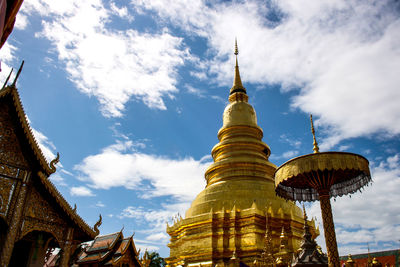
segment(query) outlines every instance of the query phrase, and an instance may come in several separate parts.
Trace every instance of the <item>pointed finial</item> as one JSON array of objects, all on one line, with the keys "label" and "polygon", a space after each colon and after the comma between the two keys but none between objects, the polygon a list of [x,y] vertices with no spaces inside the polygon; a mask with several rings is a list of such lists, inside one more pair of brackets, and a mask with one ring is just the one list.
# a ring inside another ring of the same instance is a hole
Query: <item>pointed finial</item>
[{"label": "pointed finial", "polygon": [[58,152],[57,153],[57,154],[56,158],[51,161],[50,164],[50,174],[52,174],[56,172],[56,168],[55,165],[59,162],[60,156]]},{"label": "pointed finial", "polygon": [[238,49],[237,40],[235,37],[235,49],[234,53],[236,57],[235,72],[234,76],[234,80],[233,85],[230,91],[231,96],[232,94],[237,92],[241,92],[246,94],[246,90],[243,86],[241,80],[238,63],[238,60],[237,56],[239,52]]},{"label": "pointed finial", "polygon": [[237,56],[239,54],[237,42],[237,38],[235,36],[235,50],[234,54]]},{"label": "pointed finial", "polygon": [[99,235],[100,232],[98,228],[102,223],[102,217],[100,213],[99,215],[99,219],[96,223],[93,228],[96,234],[96,236]]},{"label": "pointed finial", "polygon": [[314,153],[319,153],[319,149],[318,144],[316,140],[315,133],[315,131],[313,123],[312,114],[310,114],[311,128],[311,129],[313,136],[313,149]]},{"label": "pointed finial", "polygon": [[24,60],[23,60],[18,71],[14,80],[12,84],[12,86],[14,86],[15,88],[16,82],[22,70],[24,64]]},{"label": "pointed finial", "polygon": [[13,71],[13,68],[12,68],[9,74],[4,83],[2,87],[2,89],[4,89],[8,82],[11,75]]},{"label": "pointed finial", "polygon": [[307,220],[307,216],[304,203],[303,204],[303,212],[304,220],[306,221]]}]

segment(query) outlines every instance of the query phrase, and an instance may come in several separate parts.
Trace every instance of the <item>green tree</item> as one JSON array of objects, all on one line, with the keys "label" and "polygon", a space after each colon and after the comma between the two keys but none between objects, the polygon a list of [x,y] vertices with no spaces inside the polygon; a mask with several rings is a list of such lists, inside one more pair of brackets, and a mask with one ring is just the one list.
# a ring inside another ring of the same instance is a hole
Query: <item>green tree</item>
[{"label": "green tree", "polygon": [[159,253],[154,251],[149,253],[149,252],[146,251],[147,257],[150,261],[149,267],[165,267],[166,263],[164,259],[159,254]]}]

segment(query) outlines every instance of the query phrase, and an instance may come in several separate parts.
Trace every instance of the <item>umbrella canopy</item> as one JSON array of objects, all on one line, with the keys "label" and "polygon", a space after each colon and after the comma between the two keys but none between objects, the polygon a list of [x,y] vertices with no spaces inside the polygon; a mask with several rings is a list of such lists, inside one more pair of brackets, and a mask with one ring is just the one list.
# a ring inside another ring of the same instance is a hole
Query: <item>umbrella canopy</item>
[{"label": "umbrella canopy", "polygon": [[275,172],[275,190],[278,195],[288,200],[301,201],[312,201],[319,200],[320,202],[324,231],[328,254],[328,262],[330,267],[339,267],[340,265],[333,219],[330,198],[356,192],[369,183],[371,179],[368,160],[360,155],[346,152],[324,152],[320,153],[316,139],[312,116],[310,114],[311,125],[311,129],[313,136],[313,148],[314,154],[309,154],[292,159],[280,166]]},{"label": "umbrella canopy", "polygon": [[362,156],[356,154],[344,152],[319,152],[298,157],[290,160],[280,166],[275,173],[275,177],[276,193],[283,198],[296,201],[312,201],[319,200],[319,196],[321,192],[328,193],[330,197],[335,197],[353,193],[360,189],[369,183],[371,179],[368,160]]}]

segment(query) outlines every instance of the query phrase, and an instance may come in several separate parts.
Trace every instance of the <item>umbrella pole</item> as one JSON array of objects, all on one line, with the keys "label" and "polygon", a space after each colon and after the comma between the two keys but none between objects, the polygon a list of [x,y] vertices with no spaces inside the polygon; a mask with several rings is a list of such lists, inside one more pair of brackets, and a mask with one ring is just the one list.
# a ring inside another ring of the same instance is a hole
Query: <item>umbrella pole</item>
[{"label": "umbrella pole", "polygon": [[339,267],[340,265],[338,252],[334,225],[331,206],[330,201],[329,191],[327,192],[320,192],[319,194],[320,204],[323,222],[324,232],[326,244],[328,255],[328,261],[329,267]]}]

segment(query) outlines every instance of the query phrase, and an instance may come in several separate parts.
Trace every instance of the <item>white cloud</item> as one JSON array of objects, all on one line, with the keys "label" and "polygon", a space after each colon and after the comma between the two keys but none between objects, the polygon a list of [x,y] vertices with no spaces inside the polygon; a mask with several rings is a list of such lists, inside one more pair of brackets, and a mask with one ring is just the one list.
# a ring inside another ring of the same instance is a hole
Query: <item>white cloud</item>
[{"label": "white cloud", "polygon": [[221,96],[213,95],[209,95],[207,91],[205,90],[199,89],[192,86],[188,84],[185,84],[185,86],[187,90],[188,93],[196,96],[200,98],[205,98],[209,97],[209,98],[217,101],[223,103],[227,103],[227,100],[220,97]]},{"label": "white cloud", "polygon": [[157,246],[144,243],[140,240],[135,239],[134,242],[135,240],[135,245],[137,249],[141,251],[141,254],[145,252],[143,251],[147,251],[146,250],[150,252],[151,251],[158,251],[160,248]]},{"label": "white cloud", "polygon": [[[4,83],[11,70],[12,66],[16,59],[17,58],[15,54],[16,54],[17,48],[9,43],[10,42],[6,42],[3,46],[0,51],[1,64],[0,81],[1,81],[0,86],[3,86]],[[11,74],[10,79],[8,83],[9,85],[13,80],[14,78],[16,73],[14,69],[12,76]]]},{"label": "white cloud", "polygon": [[205,92],[202,90],[194,87],[188,84],[185,85],[185,86],[187,90],[188,93],[191,94],[195,95],[200,98],[205,98],[206,96],[205,97]]},{"label": "white cloud", "polygon": [[134,18],[133,16],[129,14],[128,9],[126,6],[122,7],[121,8],[117,6],[115,2],[111,2],[110,5],[112,13],[122,18],[125,18],[130,22],[134,20]]},{"label": "white cloud", "polygon": [[74,196],[95,196],[92,191],[88,188],[83,186],[79,186],[77,187],[71,187],[70,192],[71,195]]},{"label": "white cloud", "polygon": [[118,142],[105,148],[98,154],[88,156],[79,164],[73,168],[79,172],[79,179],[86,182],[91,187],[99,189],[108,189],[112,187],[124,187],[130,189],[137,189],[142,182],[146,180],[150,182],[151,187],[145,189],[142,194],[142,198],[148,198],[160,196],[171,196],[183,201],[192,200],[194,196],[204,188],[205,182],[203,175],[207,166],[209,165],[208,159],[198,161],[191,158],[175,159],[154,155],[150,155],[135,151],[130,150],[126,150],[127,146],[131,141],[127,141],[124,143]]},{"label": "white cloud", "polygon": [[147,225],[146,229],[139,231],[142,233],[147,235],[146,240],[143,240],[142,243],[146,243],[155,244],[155,242],[161,243],[164,245],[168,244],[169,238],[165,231],[168,222],[171,226],[171,224],[179,218],[181,218],[179,214],[183,214],[190,206],[190,201],[178,201],[180,202],[169,204],[161,204],[161,207],[158,209],[152,209],[148,210],[142,207],[129,206],[124,209],[119,216],[119,218],[126,218],[133,219],[137,222]]},{"label": "white cloud", "polygon": [[169,236],[167,236],[164,232],[160,232],[158,233],[152,234],[146,237],[146,240],[153,241],[163,241],[165,242],[169,240]]},{"label": "white cloud", "polygon": [[296,140],[287,136],[286,134],[282,134],[280,137],[280,141],[287,143],[291,146],[297,149],[301,146],[301,142],[300,140]]},{"label": "white cloud", "polygon": [[[372,251],[377,250],[381,250],[382,246],[386,245],[388,250],[398,248],[397,238],[394,236],[400,232],[400,196],[398,193],[400,186],[400,155],[397,154],[381,162],[378,166],[371,168],[373,183],[361,193],[356,193],[350,198],[346,196],[331,201],[340,255],[345,255],[349,253],[367,253],[367,241]],[[325,241],[323,235],[322,219],[321,219],[319,203],[317,202],[312,204],[311,208],[309,212],[311,216],[316,216],[320,223],[321,235],[318,239],[318,243],[325,248]]]},{"label": "white cloud", "polygon": [[105,207],[105,203],[104,205],[101,201],[98,201],[95,205],[96,207],[100,207],[101,208]]},{"label": "white cloud", "polygon": [[61,173],[57,172],[53,174],[48,178],[55,184],[61,186],[67,186],[67,185],[64,179],[60,174]]},{"label": "white cloud", "polygon": [[352,147],[351,145],[342,145],[340,146],[339,146],[338,150],[341,151],[345,151]]},{"label": "white cloud", "polygon": [[26,29],[26,28],[28,24],[28,20],[26,14],[22,12],[18,12],[20,13],[17,13],[16,20],[14,27],[15,29],[22,30]]},{"label": "white cloud", "polygon": [[[162,19],[169,20],[189,33],[206,37],[211,51],[214,52],[215,58],[206,64],[209,68],[209,74],[216,75],[220,84],[227,85],[232,79],[232,49],[234,36],[239,37],[240,63],[243,82],[270,84],[281,84],[283,90],[297,89],[297,95],[292,100],[292,106],[320,118],[315,122],[325,129],[328,136],[321,144],[321,149],[327,149],[348,138],[371,135],[375,133],[391,136],[400,134],[400,104],[400,91],[398,87],[400,80],[400,21],[398,5],[390,1],[301,1],[278,1],[274,2],[256,1],[236,2],[211,4],[201,1],[190,2],[182,1],[131,1],[141,11],[155,10]],[[268,19],[271,14],[277,19]]]},{"label": "white cloud", "polygon": [[192,60],[189,50],[182,44],[182,39],[171,35],[166,28],[157,34],[141,33],[133,29],[129,29],[124,31],[112,29],[109,24],[113,11],[124,17],[127,11],[124,7],[117,7],[112,3],[112,11],[105,9],[101,0],[81,1],[76,0],[65,3],[54,3],[53,1],[37,0],[26,4],[26,12],[30,14],[40,13],[44,18],[42,22],[43,30],[38,36],[50,40],[59,58],[65,65],[69,78],[82,93],[96,97],[100,104],[103,115],[110,117],[118,117],[122,116],[126,104],[131,98],[135,98],[145,103],[148,107],[163,110],[167,108],[163,99],[164,97],[172,98],[177,91],[177,68],[183,65],[186,60]]},{"label": "white cloud", "polygon": [[271,154],[270,159],[271,160],[288,159],[292,158],[298,155],[299,155],[299,151],[295,150],[291,150],[284,152],[280,155]]}]

